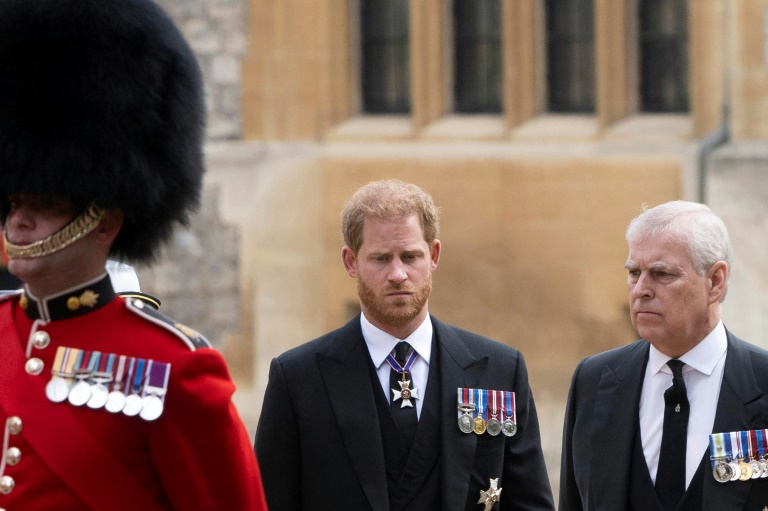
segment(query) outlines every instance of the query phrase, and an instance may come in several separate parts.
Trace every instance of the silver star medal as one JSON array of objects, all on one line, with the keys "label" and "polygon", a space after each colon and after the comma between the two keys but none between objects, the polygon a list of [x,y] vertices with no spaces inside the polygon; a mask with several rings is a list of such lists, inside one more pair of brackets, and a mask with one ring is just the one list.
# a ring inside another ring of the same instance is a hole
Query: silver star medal
[{"label": "silver star medal", "polygon": [[400,386],[400,390],[395,389],[391,389],[393,393],[393,401],[397,401],[398,399],[402,399],[401,408],[408,407],[413,407],[413,403],[411,402],[411,398],[415,399],[419,399],[418,393],[418,389],[410,389],[409,387],[411,382],[408,380],[404,379],[398,382]]},{"label": "silver star medal", "polygon": [[484,504],[484,511],[490,511],[494,504],[500,501],[500,497],[502,488],[498,488],[498,478],[494,479],[490,479],[490,486],[488,490],[480,490],[480,498],[477,504]]}]

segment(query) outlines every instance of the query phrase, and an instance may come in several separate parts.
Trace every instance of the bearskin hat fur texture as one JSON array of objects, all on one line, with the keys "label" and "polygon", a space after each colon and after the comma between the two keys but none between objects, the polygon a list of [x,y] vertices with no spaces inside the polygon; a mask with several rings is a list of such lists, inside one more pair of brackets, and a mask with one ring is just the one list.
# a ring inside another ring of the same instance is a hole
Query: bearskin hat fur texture
[{"label": "bearskin hat fur texture", "polygon": [[102,207],[120,207],[124,213],[124,224],[112,248],[111,257],[147,263],[156,256],[162,242],[170,237],[175,223],[187,224],[190,212],[198,206],[203,173],[204,105],[200,71],[192,51],[168,16],[150,0],[0,0],[0,192],[3,220],[8,211],[8,195],[20,193],[65,197],[82,206],[94,200]]}]

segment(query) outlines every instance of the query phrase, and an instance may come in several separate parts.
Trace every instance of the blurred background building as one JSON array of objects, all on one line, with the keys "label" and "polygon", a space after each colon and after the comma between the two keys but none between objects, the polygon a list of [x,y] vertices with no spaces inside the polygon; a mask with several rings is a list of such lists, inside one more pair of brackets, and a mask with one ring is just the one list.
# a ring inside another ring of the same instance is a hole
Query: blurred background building
[{"label": "blurred background building", "polygon": [[441,208],[443,253],[429,309],[443,320],[515,346],[525,354],[539,409],[552,483],[557,485],[564,404],[572,371],[582,357],[635,340],[627,308],[624,228],[643,206],[680,198],[706,202],[725,219],[734,240],[736,256],[725,312],[726,325],[739,336],[766,347],[768,313],[768,0],[160,0],[189,38],[206,74],[209,116],[208,170],[203,208],[191,229],[178,235],[158,266],[139,269],[143,290],[161,297],[164,312],[208,334],[227,358],[239,387],[236,401],[251,430],[255,430],[271,357],[345,323],[358,309],[355,285],[342,268],[339,212],[354,189],[368,181],[392,176],[417,183],[431,193]]}]

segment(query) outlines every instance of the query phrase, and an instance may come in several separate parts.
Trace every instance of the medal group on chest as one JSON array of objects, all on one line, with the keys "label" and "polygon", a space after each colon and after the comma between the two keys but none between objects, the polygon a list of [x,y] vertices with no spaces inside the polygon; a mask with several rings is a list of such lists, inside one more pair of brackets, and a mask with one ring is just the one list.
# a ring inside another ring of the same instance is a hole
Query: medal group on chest
[{"label": "medal group on chest", "polygon": [[744,431],[717,433],[710,435],[710,455],[713,476],[716,481],[723,483],[734,481],[746,481],[751,479],[768,478],[768,429]]},{"label": "medal group on chest", "polygon": [[58,346],[52,369],[52,377],[46,386],[46,395],[50,401],[57,403],[68,402],[74,406],[86,406],[92,409],[102,408],[112,413],[121,413],[128,416],[138,416],[147,421],[153,421],[162,415],[171,366],[171,364],[127,356]]},{"label": "medal group on chest", "polygon": [[480,435],[487,433],[496,437],[500,432],[509,437],[514,436],[517,431],[517,426],[515,406],[515,393],[510,391],[504,391],[480,389],[458,388],[458,421],[459,429],[464,433],[473,433]]}]

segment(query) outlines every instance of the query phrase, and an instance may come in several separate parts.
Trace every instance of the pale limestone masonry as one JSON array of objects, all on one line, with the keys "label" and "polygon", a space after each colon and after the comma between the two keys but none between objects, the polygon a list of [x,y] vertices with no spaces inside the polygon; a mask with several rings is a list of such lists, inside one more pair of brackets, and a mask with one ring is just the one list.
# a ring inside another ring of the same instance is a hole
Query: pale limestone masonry
[{"label": "pale limestone masonry", "polygon": [[201,211],[193,217],[189,230],[177,229],[172,240],[165,248],[159,261],[150,267],[137,269],[142,291],[158,298],[162,303],[160,311],[177,321],[203,333],[218,348],[223,350],[226,333],[238,331],[240,319],[238,270],[239,236],[234,226],[222,222],[219,218],[218,190],[214,187],[208,187],[204,194]]},{"label": "pale limestone masonry", "polygon": [[236,139],[241,137],[242,111],[241,104],[242,92],[242,60],[245,53],[247,32],[246,21],[246,0],[157,0],[179,26],[195,52],[199,61],[204,75],[206,91],[206,104],[208,115],[208,137],[212,139]]},{"label": "pale limestone masonry", "polygon": [[158,0],[180,25],[201,61],[208,91],[209,129],[207,188],[202,217],[219,219],[178,236],[161,266],[140,275],[145,290],[157,289],[165,311],[212,337],[226,357],[238,387],[235,400],[251,432],[256,427],[271,357],[346,322],[356,301],[355,285],[340,263],[339,210],[355,188],[372,179],[395,177],[415,182],[430,191],[441,208],[443,252],[429,308],[441,319],[515,346],[525,354],[541,420],[544,451],[556,494],[562,419],[571,372],[582,357],[635,340],[627,312],[624,228],[641,207],[675,199],[699,200],[698,147],[705,138],[727,126],[731,142],[713,153],[706,175],[706,201],[725,221],[734,240],[735,262],[723,316],[727,326],[744,339],[765,346],[768,328],[768,64],[768,0],[688,0],[690,112],[679,116],[637,112],[637,53],[633,2],[595,2],[597,110],[593,116],[550,115],[543,111],[543,42],[536,28],[544,1],[504,0],[505,110],[500,116],[456,116],[451,113],[450,19],[446,14],[447,0],[412,0],[412,116],[359,116],[355,2],[338,0]]},{"label": "pale limestone masonry", "polygon": [[731,236],[734,249],[734,259],[727,297],[723,305],[723,321],[735,335],[768,349],[768,247],[768,144],[761,142],[742,142],[727,145],[717,150],[712,156],[707,177],[707,204],[724,220]]}]

